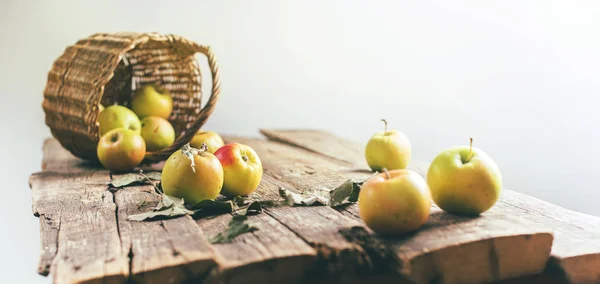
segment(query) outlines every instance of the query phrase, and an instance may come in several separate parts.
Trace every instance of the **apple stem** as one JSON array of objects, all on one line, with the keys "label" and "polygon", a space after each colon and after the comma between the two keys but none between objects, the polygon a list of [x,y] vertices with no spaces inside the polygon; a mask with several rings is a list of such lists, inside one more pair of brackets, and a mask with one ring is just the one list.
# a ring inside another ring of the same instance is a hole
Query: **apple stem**
[{"label": "apple stem", "polygon": [[387,133],[387,127],[388,123],[386,119],[382,119],[380,120],[384,122],[384,134]]},{"label": "apple stem", "polygon": [[470,137],[470,144],[469,153],[467,157],[466,162],[469,162],[471,160],[473,152],[472,153],[473,139],[474,138]]},{"label": "apple stem", "polygon": [[382,171],[384,172],[387,179],[391,179],[391,176],[388,170],[386,169],[388,168],[383,168]]},{"label": "apple stem", "polygon": [[200,151],[199,155],[200,154],[207,151],[208,149],[208,148],[207,144],[203,142],[199,150],[200,150]]}]

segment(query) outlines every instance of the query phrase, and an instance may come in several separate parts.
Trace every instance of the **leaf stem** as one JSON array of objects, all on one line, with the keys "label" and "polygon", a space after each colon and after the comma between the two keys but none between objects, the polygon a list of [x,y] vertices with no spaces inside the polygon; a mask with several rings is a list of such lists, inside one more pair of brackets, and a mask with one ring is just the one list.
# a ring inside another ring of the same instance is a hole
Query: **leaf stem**
[{"label": "leaf stem", "polygon": [[162,194],[162,193],[150,178],[148,178],[144,173],[143,175],[143,171],[141,168],[139,171],[139,174],[149,182],[153,187],[156,192],[156,193],[161,194]]}]

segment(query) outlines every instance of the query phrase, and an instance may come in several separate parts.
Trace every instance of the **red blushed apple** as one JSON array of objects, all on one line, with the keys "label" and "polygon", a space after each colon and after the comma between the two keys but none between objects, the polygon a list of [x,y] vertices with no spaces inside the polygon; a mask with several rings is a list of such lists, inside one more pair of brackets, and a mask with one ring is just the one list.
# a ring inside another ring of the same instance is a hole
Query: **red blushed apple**
[{"label": "red blushed apple", "polygon": [[109,131],[101,137],[97,147],[97,153],[100,163],[106,168],[115,172],[122,172],[130,170],[134,168],[141,163],[145,156],[146,150],[146,145],[144,139],[136,132],[130,129],[118,128]]},{"label": "red blushed apple", "polygon": [[240,196],[246,196],[253,192],[258,186],[261,180],[263,171],[262,164],[256,152],[250,147],[246,145],[237,143],[231,143],[225,145],[217,150],[214,154],[220,161],[224,172],[224,182],[221,194],[229,197]]}]

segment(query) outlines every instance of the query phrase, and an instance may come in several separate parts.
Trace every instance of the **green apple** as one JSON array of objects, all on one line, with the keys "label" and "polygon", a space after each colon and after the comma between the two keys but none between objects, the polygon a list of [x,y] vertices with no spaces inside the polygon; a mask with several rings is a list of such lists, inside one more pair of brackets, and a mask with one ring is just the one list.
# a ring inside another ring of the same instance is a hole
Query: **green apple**
[{"label": "green apple", "polygon": [[430,191],[424,179],[418,173],[408,170],[396,170],[388,171],[384,167],[383,172],[367,180],[361,188],[358,199],[359,210],[359,214],[361,218],[369,228],[381,235],[398,236],[406,234],[417,230],[426,222],[430,215],[431,201]]},{"label": "green apple", "polygon": [[141,124],[139,119],[134,112],[127,108],[123,106],[118,105],[114,105],[105,108],[98,116],[98,119],[100,136],[102,136],[111,130],[118,128],[123,128],[132,130],[139,134],[141,129]]},{"label": "green apple", "polygon": [[146,85],[136,90],[136,91],[131,100],[131,108],[141,119],[150,116],[157,116],[168,119],[172,112],[173,108],[173,102],[168,90],[155,85]]},{"label": "green apple", "polygon": [[145,140],[136,132],[132,130],[122,128],[118,128],[110,131],[102,136],[97,146],[97,153],[100,163],[106,168],[115,172],[121,172],[130,170],[139,165],[145,156],[146,150]]},{"label": "green apple", "polygon": [[450,213],[470,215],[477,215],[482,213],[489,209],[495,204],[499,197],[502,186],[502,179],[500,170],[494,161],[485,153],[479,149],[472,147],[472,138],[469,147],[465,146],[450,148],[438,154],[431,164],[428,171],[427,177],[427,181],[431,191],[434,202],[442,209]]},{"label": "green apple", "polygon": [[[189,152],[185,152],[178,150],[171,155],[167,160],[164,165],[161,177],[162,188],[167,195],[183,198],[186,203],[195,204],[203,200],[210,199],[215,199],[219,194],[223,186],[224,176],[223,169],[219,160],[212,154],[205,151]],[[194,162],[192,169],[192,158]]]},{"label": "green apple", "polygon": [[365,152],[366,160],[370,168],[374,171],[380,171],[384,168],[389,170],[406,169],[411,159],[411,146],[406,136],[402,133],[396,130],[387,130],[387,121],[382,119],[385,125],[384,131],[376,133],[371,137],[366,146]]},{"label": "green apple", "polygon": [[141,122],[141,135],[146,143],[146,147],[147,151],[157,151],[169,146],[173,144],[175,140],[175,133],[174,129],[169,121],[161,117],[154,116],[150,116],[145,118]]}]

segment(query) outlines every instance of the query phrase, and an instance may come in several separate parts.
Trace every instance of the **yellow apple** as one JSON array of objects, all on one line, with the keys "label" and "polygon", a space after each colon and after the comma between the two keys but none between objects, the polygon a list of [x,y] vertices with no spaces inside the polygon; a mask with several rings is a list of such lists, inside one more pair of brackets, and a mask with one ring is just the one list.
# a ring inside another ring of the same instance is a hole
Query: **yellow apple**
[{"label": "yellow apple", "polygon": [[102,112],[105,108],[102,104],[98,104],[98,109],[99,113]]},{"label": "yellow apple", "polygon": [[199,131],[193,138],[190,142],[190,146],[197,148],[202,148],[203,142],[208,147],[207,151],[214,154],[218,149],[224,145],[224,142],[220,135],[215,132],[209,131]]},{"label": "yellow apple", "polygon": [[100,163],[106,168],[115,172],[122,172],[130,170],[138,166],[145,157],[146,147],[144,140],[137,132],[128,129],[118,128],[110,131],[102,136],[97,146],[97,153]]},{"label": "yellow apple", "polygon": [[163,169],[161,178],[162,188],[165,194],[181,198],[183,198],[186,203],[195,204],[203,200],[210,199],[215,199],[219,194],[223,186],[223,169],[218,159],[212,154],[205,151],[198,151],[192,154],[194,162],[194,168],[192,169],[192,164],[191,159],[182,152],[182,150],[178,150],[171,155],[166,161]]},{"label": "yellow apple", "polygon": [[136,90],[136,91],[131,100],[131,108],[141,119],[150,116],[157,116],[168,119],[172,112],[173,108],[173,103],[172,98],[168,91],[168,90],[155,85],[146,85]]},{"label": "yellow apple", "polygon": [[387,169],[383,169],[384,172],[373,177],[363,184],[358,198],[359,212],[360,217],[372,230],[381,235],[390,236],[400,236],[414,231],[418,229],[426,222],[429,217],[431,202],[431,197],[429,189],[424,179],[418,174],[409,170],[393,170],[388,172]]},{"label": "yellow apple", "polygon": [[261,161],[255,151],[250,147],[246,145],[237,143],[229,143],[220,148],[215,152],[215,156],[219,159],[223,167],[224,175],[224,184],[221,194],[230,197],[250,195],[258,186],[262,178],[263,170]]},{"label": "yellow apple", "polygon": [[370,168],[374,171],[380,171],[385,168],[389,170],[406,169],[411,159],[411,146],[406,136],[402,133],[396,130],[387,130],[387,120],[382,120],[385,124],[385,128],[383,132],[376,133],[371,137],[366,146],[365,152],[366,160]]},{"label": "yellow apple", "polygon": [[141,130],[141,125],[140,121],[134,112],[127,108],[123,106],[118,105],[114,105],[106,108],[98,115],[99,130],[100,136],[102,136],[111,130],[119,128],[123,128],[131,130],[139,134]]},{"label": "yellow apple", "polygon": [[175,132],[170,122],[165,119],[161,117],[154,116],[150,116],[145,118],[141,120],[141,136],[145,139],[147,151],[157,151],[169,146],[173,144],[175,140]]},{"label": "yellow apple", "polygon": [[442,209],[450,213],[472,215],[477,215],[491,208],[499,198],[502,186],[502,179],[500,170],[494,161],[485,153],[479,149],[472,147],[472,138],[469,146],[455,147],[446,150],[437,155],[431,164],[428,171],[427,177],[427,181],[432,193],[432,197],[435,203]]}]

